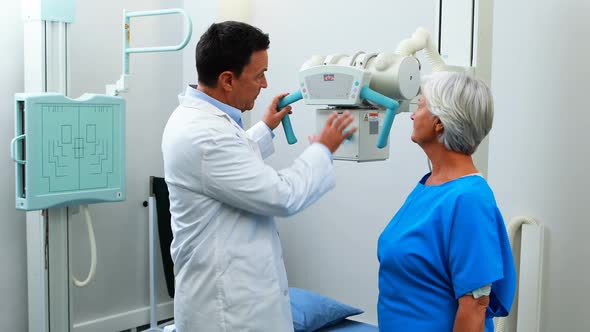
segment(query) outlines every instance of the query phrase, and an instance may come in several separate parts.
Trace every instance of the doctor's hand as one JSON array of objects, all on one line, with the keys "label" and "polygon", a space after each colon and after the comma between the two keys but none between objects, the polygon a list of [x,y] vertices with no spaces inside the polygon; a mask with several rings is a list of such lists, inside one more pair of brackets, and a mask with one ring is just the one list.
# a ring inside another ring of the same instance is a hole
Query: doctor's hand
[{"label": "doctor's hand", "polygon": [[318,142],[325,145],[333,154],[343,141],[357,131],[357,127],[347,128],[353,122],[354,118],[352,114],[348,111],[341,114],[337,112],[333,112],[329,117],[321,131],[318,135],[310,137],[310,142]]},{"label": "doctor's hand", "polygon": [[285,93],[278,95],[274,98],[272,102],[265,112],[262,121],[273,131],[280,123],[284,116],[291,113],[291,106],[287,106],[277,112],[277,109],[280,98],[281,99],[288,95],[290,93]]}]

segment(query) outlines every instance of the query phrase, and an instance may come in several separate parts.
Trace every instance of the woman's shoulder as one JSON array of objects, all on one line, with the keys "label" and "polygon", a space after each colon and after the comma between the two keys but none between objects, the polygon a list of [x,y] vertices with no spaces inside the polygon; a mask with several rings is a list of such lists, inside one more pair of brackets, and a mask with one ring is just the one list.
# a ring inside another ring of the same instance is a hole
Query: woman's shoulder
[{"label": "woman's shoulder", "polygon": [[[470,175],[453,180],[435,188],[429,188],[426,190],[431,190],[435,196],[439,199],[441,203],[450,208],[454,209],[459,205],[474,207],[476,206],[485,207],[493,209],[497,209],[497,206],[494,194],[486,179],[479,175]],[[426,188],[429,186],[423,186]]]},{"label": "woman's shoulder", "polygon": [[492,195],[493,197],[493,192],[486,179],[482,175],[478,174],[473,174],[458,178],[450,183],[450,187],[460,195],[473,196],[487,196]]}]

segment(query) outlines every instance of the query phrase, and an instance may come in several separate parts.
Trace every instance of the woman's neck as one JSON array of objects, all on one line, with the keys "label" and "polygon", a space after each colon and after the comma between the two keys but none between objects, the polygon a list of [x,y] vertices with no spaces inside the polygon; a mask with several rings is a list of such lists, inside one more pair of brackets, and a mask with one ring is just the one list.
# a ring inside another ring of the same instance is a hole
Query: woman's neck
[{"label": "woman's neck", "polygon": [[478,171],[474,164],[471,156],[456,152],[447,150],[442,144],[438,145],[429,149],[425,149],[426,154],[432,163],[432,173],[425,183],[428,185],[437,185],[454,180],[463,176],[471,174],[478,173]]}]

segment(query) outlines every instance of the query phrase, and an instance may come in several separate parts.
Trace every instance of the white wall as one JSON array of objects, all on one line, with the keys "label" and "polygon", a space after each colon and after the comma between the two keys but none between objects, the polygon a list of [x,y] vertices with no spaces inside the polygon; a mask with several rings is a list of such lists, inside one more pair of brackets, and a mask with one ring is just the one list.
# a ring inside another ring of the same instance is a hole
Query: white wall
[{"label": "white wall", "polygon": [[212,0],[214,1],[184,1],[184,8],[190,16],[193,22],[193,35],[191,41],[183,51],[183,85],[184,87],[189,84],[197,84],[197,77],[195,59],[195,47],[200,37],[211,24],[215,22],[218,15],[218,10],[219,8],[218,1]]},{"label": "white wall", "polygon": [[504,217],[508,219],[518,215],[530,215],[546,225],[541,331],[590,331],[590,322],[587,318],[587,303],[590,287],[590,269],[587,263],[590,252],[587,238],[590,233],[590,212],[588,167],[590,160],[588,133],[590,126],[590,114],[587,100],[590,72],[590,44],[587,37],[590,33],[590,24],[587,18],[590,11],[590,3],[586,0],[570,0],[566,2],[554,0],[525,1],[495,0],[494,40],[492,84],[496,105],[495,121],[490,140],[489,179]]},{"label": "white wall", "polygon": [[[182,54],[178,52],[131,56],[131,69],[130,92],[124,95],[127,101],[127,200],[121,203],[92,205],[90,210],[93,217],[98,250],[97,278],[86,288],[73,290],[73,323],[77,325],[94,320],[100,321],[111,315],[122,315],[108,321],[110,325],[91,324],[79,331],[114,331],[148,323],[148,292],[147,209],[141,205],[148,195],[148,177],[152,175],[163,176],[163,171],[160,144],[162,131],[168,117],[177,104],[176,96],[182,88]],[[9,160],[9,143],[14,134],[14,92],[23,92],[23,25],[20,13],[21,1],[7,1],[0,14],[0,42],[3,46],[3,55],[0,64],[0,101],[3,111],[0,122],[0,157],[1,187],[0,200],[2,215],[2,230],[0,234],[0,320],[3,331],[27,331],[26,246],[24,213],[14,210],[14,163]],[[121,74],[122,9],[147,10],[182,6],[182,0],[113,0],[96,2],[77,1],[76,20],[69,30],[71,47],[71,97],[77,97],[86,92],[104,93],[106,84],[115,82]],[[178,44],[182,36],[182,20],[180,16],[132,20],[132,46],[150,46]],[[79,279],[85,277],[89,266],[89,253],[86,228],[79,214],[70,221],[70,265],[73,272]],[[163,273],[159,274],[159,302],[168,304],[165,308],[170,317],[172,306],[164,287]]]},{"label": "white wall", "polygon": [[23,26],[21,18],[20,1],[9,1],[3,4],[3,8],[0,12],[0,43],[3,47],[2,58],[0,62],[0,72],[3,76],[0,80],[0,108],[2,112],[0,118],[0,188],[0,210],[2,214],[0,236],[0,320],[3,330],[12,331],[27,331],[26,255],[25,214],[15,210],[14,171],[14,164],[10,158],[9,144],[14,135],[14,93],[20,92],[24,89],[23,70]]}]

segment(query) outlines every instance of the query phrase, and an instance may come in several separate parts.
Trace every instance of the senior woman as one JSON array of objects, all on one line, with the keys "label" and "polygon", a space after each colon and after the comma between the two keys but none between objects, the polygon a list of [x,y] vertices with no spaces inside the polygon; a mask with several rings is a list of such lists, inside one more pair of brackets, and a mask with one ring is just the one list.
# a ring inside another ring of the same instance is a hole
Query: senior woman
[{"label": "senior woman", "polygon": [[493,332],[493,317],[508,315],[513,300],[515,289],[515,273],[511,250],[505,226],[491,189],[474,165],[472,155],[491,128],[493,117],[493,102],[490,90],[482,81],[460,73],[441,72],[426,78],[423,83],[418,109],[411,117],[413,121],[412,140],[422,148],[432,163],[432,171],[423,177],[382,233],[378,241],[379,279],[378,321],[380,331],[404,332],[429,331],[486,331]]}]

